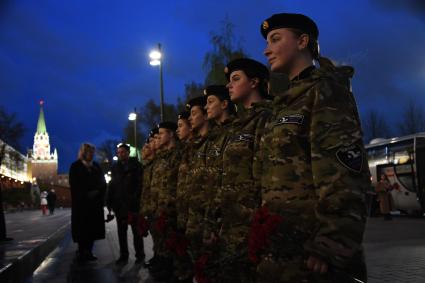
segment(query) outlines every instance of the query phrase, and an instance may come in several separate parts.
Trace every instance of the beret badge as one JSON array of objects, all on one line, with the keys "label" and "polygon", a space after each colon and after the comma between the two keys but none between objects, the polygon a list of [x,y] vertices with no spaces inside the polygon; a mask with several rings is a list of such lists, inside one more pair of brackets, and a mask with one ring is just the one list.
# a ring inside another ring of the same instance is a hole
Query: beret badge
[{"label": "beret badge", "polygon": [[264,21],[262,25],[263,30],[267,30],[269,27],[269,23],[266,21]]}]

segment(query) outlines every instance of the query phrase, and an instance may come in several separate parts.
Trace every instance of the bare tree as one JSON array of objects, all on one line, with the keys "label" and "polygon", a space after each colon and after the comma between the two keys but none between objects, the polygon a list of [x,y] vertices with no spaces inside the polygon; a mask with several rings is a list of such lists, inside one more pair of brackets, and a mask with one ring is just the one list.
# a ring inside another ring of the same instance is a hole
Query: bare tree
[{"label": "bare tree", "polygon": [[[150,130],[158,124],[160,120],[160,106],[153,99],[149,99],[141,108],[137,109],[137,120],[136,130],[138,147],[140,148],[147,136]],[[166,103],[164,106],[164,121],[177,121],[178,110],[176,105]],[[128,121],[124,129],[124,141],[134,146],[134,122]]]},{"label": "bare tree", "polygon": [[204,86],[201,84],[192,81],[192,82],[185,84],[185,92],[184,97],[182,100],[179,96],[177,103],[177,110],[180,112],[186,109],[186,104],[190,99],[203,95]]},{"label": "bare tree", "polygon": [[97,147],[97,154],[101,162],[105,162],[107,159],[107,162],[112,162],[112,159],[116,152],[117,146],[120,142],[120,141],[112,139],[107,139],[109,140],[106,140]]},{"label": "bare tree", "polygon": [[[7,145],[14,147],[16,150],[20,149],[19,142],[24,133],[25,129],[22,123],[17,121],[16,114],[8,114],[3,107],[0,106],[0,167],[7,153]],[[2,193],[1,182],[0,183],[0,241],[11,240],[6,235],[6,228],[3,207]]]},{"label": "bare tree", "polygon": [[366,142],[368,142],[373,139],[378,138],[388,138],[391,136],[391,132],[386,121],[385,120],[376,110],[370,110],[366,115],[363,120],[363,124],[364,136]]},{"label": "bare tree", "polygon": [[204,69],[208,72],[205,80],[205,84],[225,84],[226,80],[224,74],[224,69],[228,62],[235,59],[245,57],[247,56],[240,44],[240,40],[236,42],[233,31],[235,26],[230,21],[227,16],[222,22],[222,26],[220,32],[211,32],[211,37],[210,41],[214,50],[206,53],[204,60]]},{"label": "bare tree", "polygon": [[404,112],[403,115],[403,121],[397,126],[399,126],[399,130],[401,135],[405,135],[414,134],[420,132],[425,131],[425,118],[423,110],[420,106],[413,101],[411,100],[406,107]]}]

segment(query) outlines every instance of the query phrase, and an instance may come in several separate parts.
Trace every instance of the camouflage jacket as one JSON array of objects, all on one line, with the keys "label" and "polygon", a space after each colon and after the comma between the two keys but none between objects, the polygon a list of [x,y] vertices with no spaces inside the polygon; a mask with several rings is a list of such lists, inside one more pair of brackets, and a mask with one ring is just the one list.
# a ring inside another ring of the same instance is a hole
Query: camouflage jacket
[{"label": "camouflage jacket", "polygon": [[206,144],[206,167],[205,171],[206,177],[206,182],[204,195],[205,203],[204,232],[204,236],[208,238],[211,234],[211,232],[216,232],[217,228],[216,218],[217,210],[214,199],[215,199],[217,192],[220,189],[222,181],[223,154],[224,148],[227,142],[232,125],[236,117],[232,115],[226,121],[221,124],[215,124],[209,132]]},{"label": "camouflage jacket", "polygon": [[177,189],[176,194],[176,204],[177,224],[177,228],[184,231],[186,226],[187,219],[188,201],[188,187],[187,185],[189,173],[189,159],[191,151],[191,143],[193,142],[189,141],[182,144],[181,149],[181,158],[178,167]]},{"label": "camouflage jacket", "polygon": [[199,240],[202,235],[203,228],[202,228],[205,211],[205,199],[203,198],[204,194],[206,179],[205,168],[206,152],[206,137],[196,137],[192,145],[189,160],[189,169],[187,178],[188,204],[188,211],[186,227],[186,234],[193,242],[195,237]]},{"label": "camouflage jacket", "polygon": [[145,160],[143,166],[143,175],[142,188],[143,188],[140,201],[140,213],[144,216],[148,216],[152,214],[151,199],[151,186],[152,170],[154,162],[153,160]]},{"label": "camouflage jacket", "polygon": [[158,190],[158,200],[156,216],[163,212],[169,217],[175,218],[175,204],[177,184],[178,172],[178,168],[181,156],[181,150],[178,144],[177,146],[171,149],[165,150],[162,154],[162,158],[160,162],[158,168],[160,172],[160,180]]},{"label": "camouflage jacket", "polygon": [[263,153],[263,169],[261,181],[262,189],[261,195],[263,204],[273,213],[283,215],[283,221],[277,232],[278,237],[270,247],[269,255],[284,258],[291,257],[291,252],[317,255],[323,258],[334,267],[347,268],[352,264],[362,264],[362,239],[365,226],[366,212],[362,193],[370,186],[370,176],[364,146],[362,142],[362,133],[355,100],[345,81],[340,80],[344,75],[336,68],[331,66],[313,70],[307,78],[292,82],[289,90],[275,97],[273,104],[273,117],[267,125],[265,134],[262,139]]},{"label": "camouflage jacket", "polygon": [[260,140],[263,134],[265,125],[271,114],[271,105],[269,101],[264,101],[253,104],[251,108],[245,110],[233,123],[228,136],[227,142],[223,151],[222,172],[222,184],[216,195],[215,202],[218,208],[218,216],[222,218],[222,231],[225,235],[227,229],[240,225],[248,227],[253,211],[261,205],[260,198],[260,182],[259,184],[261,166],[259,164],[260,160],[257,156],[260,152]]}]

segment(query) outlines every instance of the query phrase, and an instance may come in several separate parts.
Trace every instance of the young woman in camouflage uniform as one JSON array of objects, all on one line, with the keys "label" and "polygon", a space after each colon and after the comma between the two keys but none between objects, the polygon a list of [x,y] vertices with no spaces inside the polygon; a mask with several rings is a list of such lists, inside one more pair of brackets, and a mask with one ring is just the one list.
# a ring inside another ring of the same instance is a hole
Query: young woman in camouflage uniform
[{"label": "young woman in camouflage uniform", "polygon": [[186,200],[188,204],[187,219],[185,230],[186,236],[189,242],[188,252],[193,263],[198,257],[201,251],[203,230],[202,225],[204,214],[203,200],[202,198],[206,180],[205,169],[205,145],[209,129],[209,124],[207,118],[207,114],[204,108],[206,104],[206,98],[202,96],[194,98],[189,101],[187,106],[190,111],[190,121],[194,137],[193,141],[189,149],[189,167],[186,188],[188,193]]},{"label": "young woman in camouflage uniform", "polygon": [[243,111],[233,122],[228,134],[228,138],[223,150],[222,173],[221,186],[217,192],[215,199],[217,221],[219,222],[220,230],[216,231],[220,247],[220,255],[219,262],[220,270],[213,282],[254,282],[254,269],[247,256],[247,237],[250,225],[250,220],[254,212],[260,205],[259,173],[257,169],[261,167],[257,164],[258,159],[260,139],[266,122],[270,116],[270,112],[266,99],[268,95],[267,85],[269,77],[269,71],[263,64],[251,59],[244,58],[232,61],[226,66],[225,74],[229,82],[227,86],[232,101],[238,104]]},{"label": "young woman in camouflage uniform", "polygon": [[188,207],[188,189],[187,182],[190,177],[188,174],[189,170],[189,162],[190,150],[193,139],[193,134],[189,120],[190,113],[187,111],[183,111],[178,116],[177,125],[178,127],[176,132],[181,144],[180,146],[181,158],[178,168],[177,188],[176,197],[176,214],[177,220],[175,233],[172,238],[173,245],[170,247],[173,251],[174,265],[174,272],[175,280],[172,282],[188,283],[192,283],[192,279],[193,275],[192,270],[192,261],[187,253],[188,241],[185,236]]},{"label": "young woman in camouflage uniform", "polygon": [[[261,194],[263,206],[256,214],[250,234],[250,254],[252,261],[258,262],[257,282],[363,282],[355,280],[367,280],[361,244],[366,220],[366,212],[363,199],[363,192],[370,184],[368,168],[356,105],[348,83],[353,72],[352,68],[337,68],[328,60],[319,56],[317,39],[319,32],[315,23],[308,17],[298,14],[275,14],[261,24],[261,33],[268,43],[264,52],[273,71],[287,74],[290,80],[290,87],[286,92],[277,94],[273,102],[273,116],[262,139],[263,152],[262,189]],[[318,60],[320,68],[313,67],[313,58]]]},{"label": "young woman in camouflage uniform", "polygon": [[159,141],[158,145],[161,150],[152,173],[151,193],[153,193],[153,197],[152,201],[156,202],[154,214],[154,220],[151,231],[154,239],[154,251],[159,260],[154,266],[150,267],[151,274],[157,279],[167,279],[172,276],[173,271],[172,264],[172,255],[166,245],[167,240],[175,229],[176,223],[175,202],[177,181],[178,167],[180,159],[180,153],[178,149],[175,132],[177,125],[172,122],[163,122],[158,125],[159,133]]},{"label": "young woman in camouflage uniform", "polygon": [[[204,198],[206,202],[206,218],[207,220],[210,213],[214,214],[214,211],[209,211],[211,207],[212,203],[217,191],[221,187],[223,160],[223,151],[228,138],[228,134],[235,118],[236,110],[235,106],[231,100],[229,94],[229,92],[225,85],[211,85],[204,90],[204,94],[207,99],[206,110],[211,126],[206,144],[206,167],[207,181],[205,194]],[[214,240],[214,235],[212,234],[216,229],[209,227],[211,223],[205,223],[204,228],[204,239],[207,244]]]}]

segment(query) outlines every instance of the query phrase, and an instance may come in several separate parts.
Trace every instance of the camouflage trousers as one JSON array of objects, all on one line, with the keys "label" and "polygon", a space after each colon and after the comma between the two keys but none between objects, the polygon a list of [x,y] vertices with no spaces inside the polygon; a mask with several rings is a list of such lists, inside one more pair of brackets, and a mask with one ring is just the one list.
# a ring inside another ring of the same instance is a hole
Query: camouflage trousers
[{"label": "camouflage trousers", "polygon": [[213,277],[211,281],[223,283],[256,283],[256,265],[248,259],[248,247],[247,238],[249,227],[245,225],[241,225],[227,229],[224,228],[218,243],[218,252],[212,253],[216,256],[211,261],[219,263],[210,268],[216,270],[209,272]]}]

